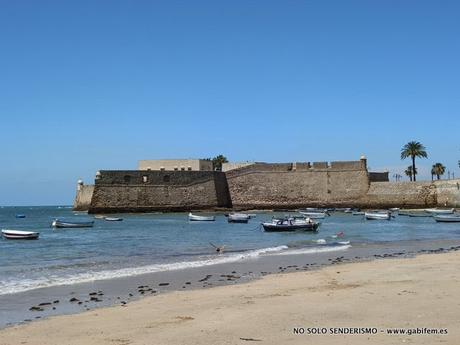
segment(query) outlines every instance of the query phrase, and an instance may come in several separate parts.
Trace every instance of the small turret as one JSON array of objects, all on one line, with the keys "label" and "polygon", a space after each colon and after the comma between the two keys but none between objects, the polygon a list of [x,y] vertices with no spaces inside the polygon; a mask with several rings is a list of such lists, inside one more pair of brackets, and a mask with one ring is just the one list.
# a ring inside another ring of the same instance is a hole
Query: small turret
[{"label": "small turret", "polygon": [[97,171],[95,177],[96,181],[97,180],[101,179],[102,176],[100,171]]},{"label": "small turret", "polygon": [[361,155],[360,159],[362,166],[362,168],[367,170],[367,159],[365,155]]},{"label": "small turret", "polygon": [[78,179],[77,184],[77,190],[81,190],[84,184],[84,183],[82,179]]}]

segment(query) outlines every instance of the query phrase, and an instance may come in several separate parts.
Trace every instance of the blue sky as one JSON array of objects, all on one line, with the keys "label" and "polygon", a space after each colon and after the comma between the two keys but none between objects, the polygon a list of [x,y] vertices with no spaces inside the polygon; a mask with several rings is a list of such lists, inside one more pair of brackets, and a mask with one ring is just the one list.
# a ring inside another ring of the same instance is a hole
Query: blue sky
[{"label": "blue sky", "polygon": [[431,165],[439,161],[460,177],[457,162],[460,158],[460,94],[460,2],[456,1],[212,1],[24,1],[0,0],[0,198],[0,205],[70,204],[73,200],[76,180],[80,177],[90,183],[98,169],[135,169],[138,159],[209,157],[222,153],[233,161],[255,160],[272,162],[354,160],[365,154],[372,169],[389,169],[392,174],[405,169],[411,162],[399,159],[400,148],[409,140],[418,140],[427,146],[429,159],[419,161],[420,178],[428,178]]}]

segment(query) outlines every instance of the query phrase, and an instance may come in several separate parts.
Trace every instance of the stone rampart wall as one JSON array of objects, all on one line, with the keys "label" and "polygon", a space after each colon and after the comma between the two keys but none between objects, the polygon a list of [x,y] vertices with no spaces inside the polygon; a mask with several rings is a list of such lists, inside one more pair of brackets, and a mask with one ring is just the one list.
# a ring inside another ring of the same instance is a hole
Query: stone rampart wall
[{"label": "stone rampart wall", "polygon": [[219,207],[227,207],[231,204],[226,183],[225,174],[221,172],[202,171],[101,171],[100,178],[96,180],[94,192],[89,213],[127,212],[177,211],[187,211],[195,209],[211,209]]},{"label": "stone rampart wall", "polygon": [[76,196],[74,202],[73,209],[76,211],[86,211],[89,209],[91,202],[94,189],[94,185],[78,185],[77,190]]}]

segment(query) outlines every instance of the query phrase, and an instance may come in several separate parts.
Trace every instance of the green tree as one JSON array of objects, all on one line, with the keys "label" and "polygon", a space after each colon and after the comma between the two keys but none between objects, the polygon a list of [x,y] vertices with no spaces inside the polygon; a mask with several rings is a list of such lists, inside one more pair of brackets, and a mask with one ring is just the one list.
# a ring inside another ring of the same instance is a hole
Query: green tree
[{"label": "green tree", "polygon": [[405,144],[401,150],[401,159],[403,160],[410,157],[412,160],[412,172],[414,172],[413,176],[412,181],[416,181],[416,177],[417,171],[415,163],[415,159],[416,157],[423,158],[427,158],[428,156],[426,150],[426,148],[420,142],[414,141],[412,141],[406,144]]},{"label": "green tree", "polygon": [[224,163],[228,163],[228,159],[224,156],[223,155],[219,155],[213,158],[212,157],[213,170],[218,170],[218,171],[222,170],[222,164]]},{"label": "green tree", "polygon": [[440,178],[445,172],[446,167],[442,165],[444,164],[439,163],[435,163],[432,167],[432,175],[436,175],[438,180],[440,180]]},{"label": "green tree", "polygon": [[417,172],[417,170],[415,170],[415,174],[414,175],[413,172],[413,168],[412,166],[408,166],[404,173],[406,173],[404,174],[410,178],[410,181],[413,181],[413,178],[415,178],[415,175]]}]

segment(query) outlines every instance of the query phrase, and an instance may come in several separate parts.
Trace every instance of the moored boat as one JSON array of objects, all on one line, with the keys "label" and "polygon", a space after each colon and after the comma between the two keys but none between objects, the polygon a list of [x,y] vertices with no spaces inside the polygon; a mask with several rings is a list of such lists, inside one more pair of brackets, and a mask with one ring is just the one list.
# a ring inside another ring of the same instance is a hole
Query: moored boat
[{"label": "moored boat", "polygon": [[308,217],[312,219],[324,219],[326,217],[327,213],[325,212],[312,212],[300,211],[298,212],[304,216]]},{"label": "moored boat", "polygon": [[378,211],[373,211],[371,212],[365,212],[365,218],[368,220],[390,220],[391,218],[391,214],[390,212]]},{"label": "moored boat", "polygon": [[310,219],[304,219],[303,221],[299,219],[289,218],[287,219],[275,219],[271,222],[262,223],[265,232],[282,232],[302,230],[307,231],[317,231],[320,223],[315,222]]},{"label": "moored boat", "polygon": [[453,214],[455,210],[454,208],[443,209],[439,208],[432,208],[430,209],[425,209],[425,212],[433,214]]},{"label": "moored boat", "polygon": [[28,231],[16,230],[12,230],[4,229],[0,231],[2,232],[2,234],[5,239],[14,239],[33,240],[38,239],[40,233],[36,232]]},{"label": "moored boat", "polygon": [[232,213],[234,214],[229,214],[227,219],[229,223],[248,223],[250,217],[248,214],[236,213]]},{"label": "moored boat", "polygon": [[123,218],[115,217],[105,217],[104,220],[107,221],[123,221]]},{"label": "moored boat", "polygon": [[215,221],[215,217],[213,216],[205,216],[195,215],[191,213],[190,212],[188,216],[190,222],[191,221]]},{"label": "moored boat", "polygon": [[93,227],[94,223],[94,221],[78,221],[80,222],[72,221],[65,221],[57,219],[55,219],[52,223],[52,227],[59,228],[80,228]]},{"label": "moored boat", "polygon": [[436,221],[437,222],[460,222],[460,214],[453,214],[451,215],[434,215],[433,217]]},{"label": "moored boat", "polygon": [[15,217],[18,218],[24,218],[27,217],[23,214],[16,214]]},{"label": "moored boat", "polygon": [[358,216],[365,215],[365,212],[359,211],[356,211],[352,212],[353,217],[354,216]]}]

